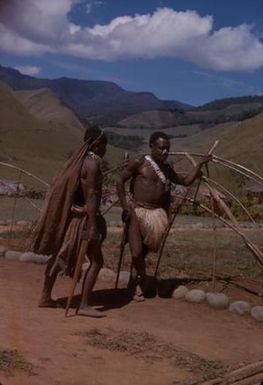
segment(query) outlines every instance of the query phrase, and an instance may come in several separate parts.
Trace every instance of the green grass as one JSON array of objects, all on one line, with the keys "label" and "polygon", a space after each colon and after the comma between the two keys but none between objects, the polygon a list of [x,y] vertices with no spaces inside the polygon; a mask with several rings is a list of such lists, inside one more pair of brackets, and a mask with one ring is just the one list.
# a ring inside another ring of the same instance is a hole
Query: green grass
[{"label": "green grass", "polygon": [[[35,221],[38,215],[39,211],[29,203],[29,201],[22,198],[16,199],[13,197],[0,196],[0,220],[11,220],[14,212],[14,221],[22,220],[29,221]],[[32,199],[31,201],[40,208],[43,202],[42,200],[38,200]]]},{"label": "green grass", "polygon": [[[63,166],[69,155],[79,147],[82,141],[80,133],[60,123],[45,122],[32,115],[16,98],[13,93],[9,91],[4,87],[0,87],[0,95],[1,135],[0,146],[1,160],[11,163],[28,171],[50,182],[57,173]],[[263,113],[241,122],[231,122],[217,125],[211,128],[200,131],[200,125],[170,127],[164,130],[167,134],[176,136],[187,135],[186,138],[171,139],[171,151],[197,151],[206,152],[217,138],[221,141],[215,153],[229,159],[234,160],[246,165],[259,173],[263,174],[263,157],[262,153],[263,141],[263,133],[262,129]],[[137,151],[142,152],[149,151],[148,142],[152,129],[118,129],[114,127],[105,128],[123,135],[138,135],[144,137],[144,143]],[[109,145],[106,157],[110,167],[115,166],[121,162],[123,158],[124,150]],[[231,173],[223,170],[219,180],[232,187],[240,181]],[[17,179],[20,173],[12,173],[10,169],[0,166],[0,178]],[[181,162],[178,157],[170,157],[171,161],[184,171],[187,162]],[[36,186],[36,181],[30,180],[26,182],[28,186]],[[216,173],[212,167],[212,176],[216,177]]]},{"label": "green grass", "polygon": [[167,343],[157,338],[153,335],[147,332],[134,332],[127,330],[115,331],[111,329],[110,331],[104,332],[95,328],[79,333],[82,338],[84,337],[84,343],[100,349],[108,350],[112,352],[118,352],[135,357],[140,360],[144,360],[150,362],[154,362],[162,360],[168,361],[170,365],[181,367],[195,375],[195,379],[204,380],[214,378],[225,373],[227,369],[219,361],[208,360],[203,358],[198,355],[179,348],[174,343]]},{"label": "green grass", "polygon": [[[194,275],[198,273],[211,277],[213,265],[214,234],[212,230],[195,230],[189,229],[179,230],[175,230],[170,233],[165,246],[159,270],[159,276],[162,278],[174,278],[180,273],[188,275]],[[217,257],[216,268],[216,272],[219,274],[239,275],[249,277],[263,277],[263,272],[256,262],[254,257],[244,244],[239,236],[229,230],[223,229],[216,229],[216,253]],[[105,265],[110,268],[116,271],[119,255],[119,247],[121,240],[121,233],[114,233],[109,231],[107,238],[104,243],[105,257]],[[262,232],[251,230],[245,234],[263,251],[263,245]],[[158,254],[149,254],[146,260],[148,273],[153,274],[156,266]],[[122,270],[129,270],[131,259],[128,246],[126,245]]]},{"label": "green grass", "polygon": [[4,349],[0,349],[0,372],[4,372],[5,373],[9,376],[11,376],[15,370],[25,371],[28,375],[37,375],[34,371],[34,366],[23,357],[23,355],[16,350]]},{"label": "green grass", "polygon": [[[263,143],[263,132],[262,127],[263,117],[263,113],[242,122],[232,122],[218,125],[206,130],[193,135],[188,138],[171,139],[171,146],[173,151],[182,151],[206,153],[213,144],[216,139],[219,139],[219,144],[215,151],[215,154],[228,160],[232,160],[245,166],[262,175],[263,175],[263,155],[262,151]],[[229,187],[236,191],[241,189],[240,184],[252,182],[243,178],[234,171],[230,171],[220,165],[210,167],[211,176],[216,180],[222,183],[225,187]],[[177,169],[182,170],[191,168],[188,162],[177,156],[172,158],[176,163]]]}]

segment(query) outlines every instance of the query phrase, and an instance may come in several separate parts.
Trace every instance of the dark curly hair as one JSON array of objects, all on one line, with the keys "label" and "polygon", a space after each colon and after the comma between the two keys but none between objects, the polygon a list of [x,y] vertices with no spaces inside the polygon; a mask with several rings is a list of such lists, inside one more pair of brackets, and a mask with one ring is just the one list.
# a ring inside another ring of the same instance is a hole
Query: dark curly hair
[{"label": "dark curly hair", "polygon": [[164,139],[169,140],[169,138],[165,133],[160,131],[157,131],[153,133],[152,134],[150,137],[149,141],[149,145],[154,144],[159,138],[163,138]]},{"label": "dark curly hair", "polygon": [[100,128],[99,126],[94,126],[87,128],[84,135],[84,142],[85,142],[90,139],[92,141],[94,141],[101,136],[100,141],[100,142],[103,141],[106,143],[107,143],[107,139],[106,136]]}]

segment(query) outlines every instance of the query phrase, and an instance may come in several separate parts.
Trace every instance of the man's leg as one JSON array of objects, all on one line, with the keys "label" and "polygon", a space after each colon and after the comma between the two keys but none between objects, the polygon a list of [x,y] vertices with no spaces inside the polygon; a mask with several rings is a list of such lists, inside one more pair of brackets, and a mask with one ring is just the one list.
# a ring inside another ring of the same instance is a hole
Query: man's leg
[{"label": "man's leg", "polygon": [[97,279],[98,274],[103,265],[103,257],[101,249],[101,244],[97,245],[92,245],[88,251],[88,255],[90,259],[91,263],[85,275],[83,282],[81,301],[77,314],[91,317],[100,318],[105,316],[101,312],[90,306],[90,298],[95,284]]},{"label": "man's leg", "polygon": [[60,307],[58,302],[52,299],[51,293],[58,274],[61,270],[61,269],[57,264],[54,268],[54,260],[55,259],[51,258],[48,263],[45,273],[45,276],[43,288],[38,306],[41,307]]},{"label": "man's leg", "polygon": [[[146,275],[146,271],[145,258],[147,254],[147,249],[143,243],[143,240],[141,235],[139,226],[136,215],[134,213],[131,218],[128,232],[128,236],[129,244],[132,260],[132,265],[135,269],[135,276],[131,276],[130,283],[129,285],[133,292],[132,294],[134,299],[137,301],[143,301],[144,299],[142,288]],[[132,273],[133,268],[130,272]]]}]

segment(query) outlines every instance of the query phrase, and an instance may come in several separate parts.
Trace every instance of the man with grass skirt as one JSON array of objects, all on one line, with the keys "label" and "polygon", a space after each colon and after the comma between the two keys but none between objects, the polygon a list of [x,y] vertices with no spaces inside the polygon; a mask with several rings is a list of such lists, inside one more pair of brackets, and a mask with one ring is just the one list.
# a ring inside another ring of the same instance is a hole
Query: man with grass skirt
[{"label": "man with grass skirt", "polygon": [[56,307],[60,304],[52,298],[51,293],[58,274],[61,272],[73,277],[83,238],[87,240],[87,248],[86,253],[90,261],[90,265],[84,276],[80,305],[77,314],[92,317],[103,317],[102,313],[90,305],[90,297],[99,272],[104,263],[101,248],[102,243],[106,236],[106,223],[99,210],[102,192],[102,180],[101,163],[106,151],[107,140],[104,133],[96,126],[86,130],[83,145],[70,159],[52,184],[33,235],[33,241],[31,248],[35,253],[51,255],[46,269],[44,283],[39,305],[41,307]]},{"label": "man with grass skirt", "polygon": [[[169,164],[166,163],[170,147],[170,142],[168,136],[162,132],[155,132],[150,136],[149,145],[152,154],[132,159],[128,162],[122,173],[120,178],[117,183],[117,190],[123,211],[122,214],[122,219],[127,225],[127,237],[130,249],[132,260],[132,265],[135,269],[135,274],[131,278],[130,286],[132,290],[133,299],[140,301],[144,301],[144,291],[147,285],[145,258],[148,252],[154,252],[158,251],[164,233],[168,226],[168,212],[170,203],[171,187],[171,182],[177,184],[189,186],[201,175],[201,167],[210,160],[212,156],[205,156],[191,172],[185,177],[178,175]],[[130,180],[130,192],[133,199],[129,204],[125,190],[125,183]]]}]

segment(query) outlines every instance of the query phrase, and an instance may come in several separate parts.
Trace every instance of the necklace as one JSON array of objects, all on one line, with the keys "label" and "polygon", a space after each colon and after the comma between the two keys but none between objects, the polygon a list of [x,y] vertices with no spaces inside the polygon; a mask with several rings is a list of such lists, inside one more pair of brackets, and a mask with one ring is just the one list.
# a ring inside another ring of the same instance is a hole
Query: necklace
[{"label": "necklace", "polygon": [[98,161],[98,162],[101,167],[102,159],[102,158],[98,156],[98,155],[91,151],[90,150],[87,154],[87,158],[88,157],[92,159],[96,159],[94,160]]},{"label": "necklace", "polygon": [[152,168],[155,172],[161,181],[165,186],[165,190],[168,191],[169,191],[170,187],[170,182],[166,177],[159,167],[157,163],[154,161],[150,155],[146,155],[145,158],[150,164]]}]

